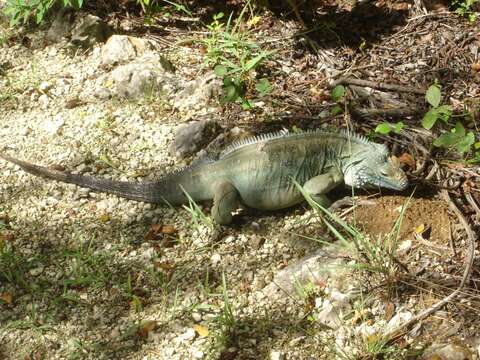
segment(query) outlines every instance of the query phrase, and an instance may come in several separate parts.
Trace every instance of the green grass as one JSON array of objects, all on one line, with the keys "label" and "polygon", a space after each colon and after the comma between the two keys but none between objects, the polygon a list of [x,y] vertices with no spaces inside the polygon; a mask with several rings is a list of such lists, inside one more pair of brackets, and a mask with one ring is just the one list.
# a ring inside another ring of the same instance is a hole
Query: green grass
[{"label": "green grass", "polygon": [[[214,15],[211,23],[206,25],[209,35],[201,41],[206,50],[204,61],[207,66],[214,68],[215,74],[223,80],[224,97],[220,100],[224,102],[240,102],[244,109],[250,109],[254,105],[246,98],[247,89],[255,88],[259,96],[266,96],[272,91],[272,87],[266,78],[256,80],[253,74],[256,69],[272,55],[277,51],[273,50],[264,50],[255,40],[255,30],[254,25],[256,18],[250,0],[248,0],[237,18],[233,19],[232,13],[224,23],[225,14],[221,12]],[[250,20],[245,21],[248,13]]]},{"label": "green grass", "polygon": [[182,189],[184,193],[188,200],[189,204],[187,205],[183,205],[183,208],[190,214],[191,218],[191,224],[194,229],[198,230],[202,224],[210,230],[214,228],[214,224],[211,218],[205,214],[199,206],[186,191]]},{"label": "green grass", "polygon": [[[377,281],[380,286],[393,285],[398,281],[400,268],[396,259],[396,252],[399,239],[401,226],[410,198],[404,204],[391,230],[387,235],[374,239],[358,230],[355,226],[348,223],[340,217],[314,201],[310,195],[297,183],[295,184],[315,213],[326,226],[335,239],[352,253],[355,263],[347,266],[354,271],[359,271],[363,278],[368,278],[370,283]],[[396,345],[391,343],[391,339],[383,337],[381,333],[355,341],[355,345],[361,355],[360,358],[371,359],[403,359],[405,351]],[[359,358],[345,353],[334,344],[324,343],[340,358],[347,360]],[[308,298],[313,293],[308,286],[301,286],[297,288],[304,298]],[[365,300],[362,296],[357,304],[357,311],[362,311],[365,306]],[[325,243],[325,240],[314,239],[319,243]]]},{"label": "green grass", "polygon": [[6,82],[6,85],[2,89],[0,96],[0,104],[4,107],[16,109],[20,103],[20,96],[30,89],[34,89],[37,91],[42,79],[42,75],[37,63],[35,61],[31,61],[30,66],[30,71],[16,72],[11,73],[7,70],[4,71],[3,78]]}]

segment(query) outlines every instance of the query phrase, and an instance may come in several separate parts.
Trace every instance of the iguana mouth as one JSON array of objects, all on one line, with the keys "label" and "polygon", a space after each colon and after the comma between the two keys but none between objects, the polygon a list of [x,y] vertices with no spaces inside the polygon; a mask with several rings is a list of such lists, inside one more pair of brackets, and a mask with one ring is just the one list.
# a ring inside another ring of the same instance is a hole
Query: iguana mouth
[{"label": "iguana mouth", "polygon": [[381,180],[381,186],[392,190],[401,191],[405,189],[408,185],[408,181],[406,177],[404,177],[399,180],[395,181],[384,179]]}]

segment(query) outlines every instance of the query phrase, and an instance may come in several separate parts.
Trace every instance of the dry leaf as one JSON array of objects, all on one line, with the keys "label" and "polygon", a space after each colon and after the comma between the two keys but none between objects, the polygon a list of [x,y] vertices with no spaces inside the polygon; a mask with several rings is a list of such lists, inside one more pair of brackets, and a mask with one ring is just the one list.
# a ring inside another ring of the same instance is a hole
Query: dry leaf
[{"label": "dry leaf", "polygon": [[255,26],[256,25],[260,22],[261,18],[260,16],[255,16],[251,18],[247,23],[250,28]]},{"label": "dry leaf", "polygon": [[173,225],[163,225],[161,229],[161,232],[164,234],[173,234],[177,232],[177,231]]},{"label": "dry leaf", "polygon": [[380,336],[377,334],[367,335],[366,340],[367,344],[372,345],[373,345],[379,342],[380,339],[381,341],[381,336]]},{"label": "dry leaf", "polygon": [[150,228],[145,236],[145,240],[156,240],[158,239],[158,235],[160,232],[162,228],[162,225],[160,224],[152,224],[150,227]]},{"label": "dry leaf", "polygon": [[4,233],[0,234],[0,241],[6,242],[10,242],[14,240],[13,234],[9,233]]},{"label": "dry leaf", "polygon": [[140,326],[137,332],[138,336],[143,338],[147,338],[149,333],[156,328],[157,324],[157,322],[155,321],[144,321]]},{"label": "dry leaf", "polygon": [[473,70],[479,72],[480,72],[480,63],[475,63],[471,65],[472,69]]},{"label": "dry leaf", "polygon": [[208,328],[206,326],[199,324],[195,324],[193,327],[194,330],[198,333],[200,337],[204,337],[208,336],[209,332]]},{"label": "dry leaf", "polygon": [[145,236],[145,240],[154,241],[162,240],[161,246],[165,247],[172,247],[177,244],[177,239],[174,235],[178,232],[173,225],[152,224],[149,230]]},{"label": "dry leaf", "polygon": [[361,311],[356,310],[354,316],[351,320],[351,322],[354,326],[355,325],[368,319],[371,315],[370,311],[367,309],[366,309],[359,310]]},{"label": "dry leaf", "polygon": [[324,281],[320,279],[316,279],[315,284],[320,290],[324,290],[325,289],[327,285]]},{"label": "dry leaf", "polygon": [[10,305],[12,303],[13,299],[13,298],[12,294],[8,292],[5,292],[0,295],[0,299],[4,301],[6,303]]},{"label": "dry leaf", "polygon": [[110,221],[110,217],[109,214],[105,213],[103,214],[99,217],[99,220],[104,223],[108,223],[106,222]]},{"label": "dry leaf", "polygon": [[394,314],[395,306],[392,302],[387,302],[385,308],[385,313],[384,317],[386,321],[388,321],[392,318]]},{"label": "dry leaf", "polygon": [[422,234],[425,230],[425,225],[423,224],[420,225],[415,228],[415,233],[418,234]]},{"label": "dry leaf", "polygon": [[399,160],[401,164],[403,164],[407,165],[410,169],[414,170],[416,167],[415,161],[413,157],[408,153],[404,153],[397,159]]}]

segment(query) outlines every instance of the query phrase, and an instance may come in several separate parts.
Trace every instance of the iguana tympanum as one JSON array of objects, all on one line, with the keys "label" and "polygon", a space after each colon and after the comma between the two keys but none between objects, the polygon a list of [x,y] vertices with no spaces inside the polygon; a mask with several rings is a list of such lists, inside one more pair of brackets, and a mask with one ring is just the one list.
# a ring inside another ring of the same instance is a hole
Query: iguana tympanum
[{"label": "iguana tympanum", "polygon": [[371,142],[363,137],[343,132],[313,131],[293,134],[279,133],[262,135],[231,145],[220,154],[217,159],[201,161],[179,171],[168,174],[156,181],[142,182],[125,182],[53,170],[25,162],[0,153],[0,157],[17,165],[25,171],[34,175],[77,185],[98,191],[115,194],[121,197],[138,201],[176,205],[188,202],[185,192],[195,201],[213,200],[212,214],[215,221],[220,224],[229,224],[232,219],[232,212],[236,209],[240,202],[252,208],[268,210],[274,210],[289,207],[302,201],[303,197],[292,180],[303,186],[304,190],[316,200],[324,203],[326,199],[325,194],[340,184],[361,188],[383,187],[395,190],[403,190],[407,185],[407,178],[399,166],[398,159],[389,156],[387,148],[383,145]]}]

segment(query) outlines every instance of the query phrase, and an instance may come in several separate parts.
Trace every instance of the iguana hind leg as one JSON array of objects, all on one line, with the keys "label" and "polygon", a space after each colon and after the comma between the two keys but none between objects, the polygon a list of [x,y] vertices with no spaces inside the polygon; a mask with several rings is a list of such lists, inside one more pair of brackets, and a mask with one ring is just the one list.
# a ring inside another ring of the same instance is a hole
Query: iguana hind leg
[{"label": "iguana hind leg", "polygon": [[324,207],[329,207],[331,204],[331,202],[325,194],[342,183],[343,183],[343,177],[341,173],[335,171],[316,176],[312,178],[305,183],[303,187],[306,192],[319,204]]},{"label": "iguana hind leg", "polygon": [[229,224],[232,220],[232,211],[236,210],[238,206],[238,192],[236,188],[229,182],[221,182],[215,185],[213,204],[212,211],[212,215],[215,222],[221,225]]}]

